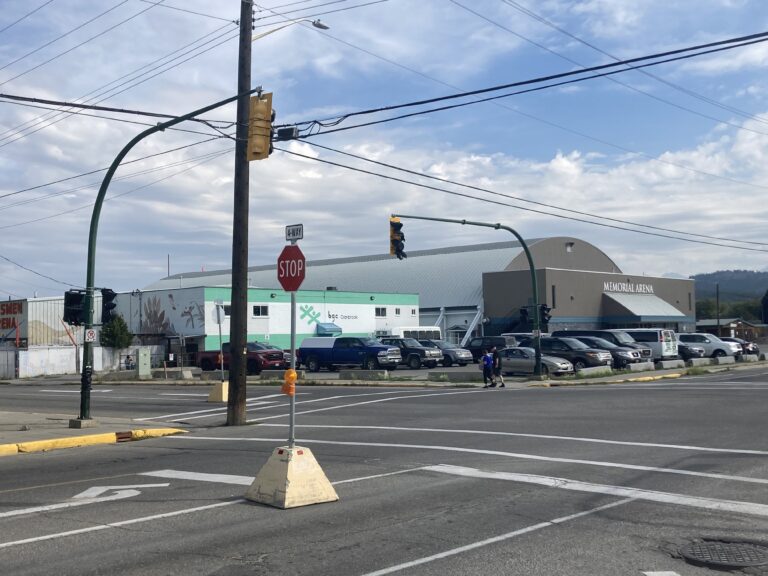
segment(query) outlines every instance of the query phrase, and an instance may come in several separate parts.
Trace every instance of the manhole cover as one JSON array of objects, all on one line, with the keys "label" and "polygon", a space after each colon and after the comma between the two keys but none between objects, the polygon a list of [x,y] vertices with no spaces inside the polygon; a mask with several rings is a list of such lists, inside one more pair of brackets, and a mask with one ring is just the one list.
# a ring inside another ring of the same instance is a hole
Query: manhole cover
[{"label": "manhole cover", "polygon": [[744,542],[736,542],[709,540],[705,540],[684,545],[680,550],[681,555],[687,560],[695,564],[720,567],[743,567],[758,566],[768,564],[768,547],[759,544]]}]

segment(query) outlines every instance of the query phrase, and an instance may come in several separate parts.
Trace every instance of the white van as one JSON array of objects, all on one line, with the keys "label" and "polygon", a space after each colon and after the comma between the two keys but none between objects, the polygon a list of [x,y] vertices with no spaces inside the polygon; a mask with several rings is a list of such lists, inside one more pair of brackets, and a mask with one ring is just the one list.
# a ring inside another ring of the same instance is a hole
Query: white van
[{"label": "white van", "polygon": [[646,328],[626,328],[621,330],[628,334],[637,342],[647,346],[652,349],[653,361],[678,359],[678,343],[674,331],[668,329]]}]

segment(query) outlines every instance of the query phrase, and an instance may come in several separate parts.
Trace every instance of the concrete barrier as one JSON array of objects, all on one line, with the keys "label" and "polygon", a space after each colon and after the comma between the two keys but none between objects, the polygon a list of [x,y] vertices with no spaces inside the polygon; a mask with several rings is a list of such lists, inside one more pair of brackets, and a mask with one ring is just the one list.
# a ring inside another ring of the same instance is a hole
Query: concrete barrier
[{"label": "concrete barrier", "polygon": [[721,356],[723,357],[719,357],[713,358],[713,363],[717,365],[735,364],[735,357],[733,356]]},{"label": "concrete barrier", "polygon": [[759,357],[760,360],[763,361],[767,361],[768,359],[768,355],[765,353],[761,353]]},{"label": "concrete barrier", "polygon": [[482,372],[478,371],[466,372],[468,371],[430,371],[427,376],[427,381],[438,382],[482,382],[483,380]]},{"label": "concrete barrier", "polygon": [[741,355],[737,358],[737,362],[742,362],[746,363],[753,362],[757,362],[758,360],[758,355],[754,355],[746,354],[745,355]]},{"label": "concrete barrier", "polygon": [[654,370],[654,363],[650,361],[642,362],[628,364],[626,368],[630,371],[635,372],[650,371]]},{"label": "concrete barrier", "polygon": [[708,366],[712,364],[712,360],[709,358],[692,358],[686,361],[686,365],[689,367],[695,367]]},{"label": "concrete barrier", "polygon": [[600,376],[609,376],[613,374],[612,368],[605,366],[597,366],[595,367],[588,367],[577,370],[576,372],[578,375],[595,377]]},{"label": "concrete barrier", "polygon": [[658,370],[670,369],[681,368],[685,368],[685,362],[682,360],[664,360],[655,362],[655,369]]},{"label": "concrete barrier", "polygon": [[389,372],[386,370],[343,370],[339,372],[339,380],[389,380]]}]

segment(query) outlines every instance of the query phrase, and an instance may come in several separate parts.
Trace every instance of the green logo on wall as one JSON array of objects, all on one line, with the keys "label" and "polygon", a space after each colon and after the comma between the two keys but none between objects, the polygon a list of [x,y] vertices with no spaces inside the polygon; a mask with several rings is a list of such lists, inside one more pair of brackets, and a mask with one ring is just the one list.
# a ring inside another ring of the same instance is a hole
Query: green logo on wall
[{"label": "green logo on wall", "polygon": [[301,314],[300,319],[307,319],[307,325],[311,326],[314,323],[318,323],[321,313],[315,311],[313,305],[305,305],[300,307]]}]

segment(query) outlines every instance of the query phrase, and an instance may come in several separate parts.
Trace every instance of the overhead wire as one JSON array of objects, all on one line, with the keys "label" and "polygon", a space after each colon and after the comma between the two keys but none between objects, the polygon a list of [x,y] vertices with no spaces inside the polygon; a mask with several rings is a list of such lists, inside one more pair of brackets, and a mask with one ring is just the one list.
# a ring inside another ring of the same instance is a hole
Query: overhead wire
[{"label": "overhead wire", "polygon": [[605,216],[556,205],[499,192],[486,188],[432,175],[398,166],[393,164],[375,160],[371,158],[311,142],[307,142],[311,146],[380,166],[412,175],[481,192],[543,207],[572,213],[580,215],[628,225],[707,239],[764,246],[768,246],[767,242],[758,242],[701,234],[656,226]]},{"label": "overhead wire", "polygon": [[55,0],[48,0],[36,8],[25,14],[13,22],[0,29],[0,34],[4,32],[22,21],[40,10],[53,2]]},{"label": "overhead wire", "polygon": [[160,2],[148,0],[140,0],[140,1],[157,6],[164,8],[182,12],[199,16],[237,24],[239,22],[235,19],[229,19],[217,16],[212,15],[174,6],[163,4]]},{"label": "overhead wire", "polygon": [[[273,13],[289,21],[295,21],[297,22],[304,19],[308,19],[351,10],[388,2],[390,0],[373,0],[364,3],[328,11],[312,13],[313,14],[305,14],[292,18],[285,16],[281,13]],[[274,21],[270,23],[253,25],[255,29],[274,25]],[[264,10],[273,11],[268,8],[264,8]]]},{"label": "overhead wire", "polygon": [[[664,104],[703,118],[741,130],[767,136],[768,132],[763,132],[749,127],[718,118],[682,105],[612,77],[607,77],[608,80],[635,92]],[[489,23],[555,56],[580,67],[585,68],[584,64],[552,49],[513,30],[477,11],[464,5],[457,0],[448,0],[453,4]],[[676,85],[664,81],[659,77],[645,70],[637,69],[637,71],[677,89]],[[616,61],[620,61],[618,57],[611,56],[604,52],[599,51]],[[700,96],[691,91],[691,95]]]},{"label": "overhead wire", "polygon": [[[716,107],[749,119],[755,120],[762,123],[768,123],[768,120],[735,107],[731,106],[673,82],[652,73],[646,70],[641,70],[640,73],[687,95]],[[501,0],[505,3],[516,10],[599,53],[611,58],[617,62],[620,58],[585,40],[552,22],[528,8],[513,0]]]},{"label": "overhead wire", "polygon": [[703,240],[674,236],[657,232],[633,229],[603,222],[596,222],[575,217],[558,214],[484,198],[481,198],[467,194],[383,174],[311,156],[282,148],[274,148],[290,155],[373,176],[380,178],[461,197],[495,205],[508,207],[552,217],[613,229],[686,242],[748,251],[768,253],[768,249],[764,249],[730,245]]}]

